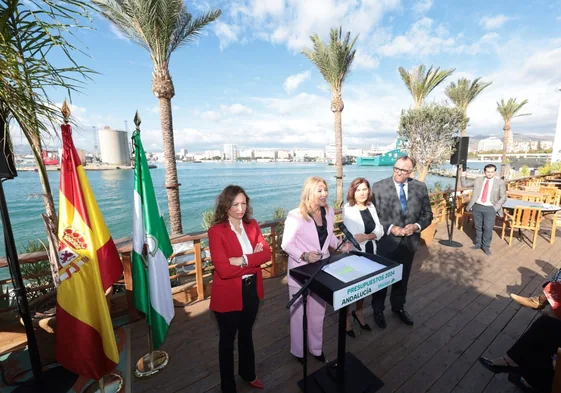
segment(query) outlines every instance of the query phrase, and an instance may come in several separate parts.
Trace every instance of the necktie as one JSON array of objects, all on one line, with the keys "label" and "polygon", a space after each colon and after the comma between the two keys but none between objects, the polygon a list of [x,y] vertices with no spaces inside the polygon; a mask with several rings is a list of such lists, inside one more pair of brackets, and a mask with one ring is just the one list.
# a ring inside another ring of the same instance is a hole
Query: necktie
[{"label": "necktie", "polygon": [[407,206],[407,201],[404,189],[404,183],[400,184],[400,202],[402,210],[403,213],[405,214]]},{"label": "necktie", "polygon": [[486,203],[488,198],[489,180],[487,179],[485,183],[481,197],[481,199],[482,203]]}]

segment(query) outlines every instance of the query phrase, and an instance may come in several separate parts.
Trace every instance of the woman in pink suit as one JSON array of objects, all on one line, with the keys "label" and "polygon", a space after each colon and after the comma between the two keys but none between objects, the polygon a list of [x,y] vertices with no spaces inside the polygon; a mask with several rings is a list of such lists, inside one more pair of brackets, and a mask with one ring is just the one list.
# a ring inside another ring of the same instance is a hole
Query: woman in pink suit
[{"label": "woman in pink suit", "polygon": [[[282,245],[282,249],[288,254],[288,270],[309,263],[314,263],[330,255],[329,247],[336,249],[339,241],[333,232],[334,222],[334,210],[327,206],[328,186],[324,179],[317,177],[309,177],[304,184],[299,208],[290,211],[285,222]],[[323,323],[326,303],[311,291],[307,303],[308,342],[309,350],[319,361],[326,362],[322,349]],[[291,353],[302,363],[304,354],[302,328],[303,316],[302,298],[295,302],[290,311],[290,321]],[[301,287],[288,273],[289,299],[293,296]],[[344,244],[343,251],[350,251],[352,245]]]}]

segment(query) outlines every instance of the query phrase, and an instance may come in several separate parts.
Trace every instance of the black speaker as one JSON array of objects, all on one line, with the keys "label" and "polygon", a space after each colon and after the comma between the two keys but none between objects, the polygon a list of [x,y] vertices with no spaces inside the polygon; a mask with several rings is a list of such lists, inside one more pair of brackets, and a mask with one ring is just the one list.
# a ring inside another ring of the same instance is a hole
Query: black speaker
[{"label": "black speaker", "polygon": [[450,165],[456,165],[461,164],[464,168],[466,167],[469,147],[469,137],[454,137],[455,143],[454,152],[450,159]]},{"label": "black speaker", "polygon": [[8,125],[3,121],[5,120],[0,116],[0,178],[11,179],[17,176],[14,158],[9,132]]}]

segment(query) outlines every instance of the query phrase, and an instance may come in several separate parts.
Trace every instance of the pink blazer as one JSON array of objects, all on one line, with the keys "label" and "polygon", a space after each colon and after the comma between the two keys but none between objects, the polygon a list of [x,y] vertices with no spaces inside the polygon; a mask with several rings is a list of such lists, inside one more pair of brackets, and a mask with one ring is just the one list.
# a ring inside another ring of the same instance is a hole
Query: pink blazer
[{"label": "pink blazer", "polygon": [[[331,207],[326,211],[326,216],[328,235],[323,247],[321,250],[320,249],[319,239],[314,220],[310,217],[308,222],[303,218],[298,208],[289,212],[285,224],[281,247],[288,255],[288,270],[301,266],[307,262],[300,259],[302,253],[306,252],[317,251],[319,250],[323,253],[323,259],[329,256],[329,247],[336,248],[339,243],[339,239],[333,234],[334,222],[334,211]],[[299,285],[288,273],[288,285],[293,286],[299,286]]]}]

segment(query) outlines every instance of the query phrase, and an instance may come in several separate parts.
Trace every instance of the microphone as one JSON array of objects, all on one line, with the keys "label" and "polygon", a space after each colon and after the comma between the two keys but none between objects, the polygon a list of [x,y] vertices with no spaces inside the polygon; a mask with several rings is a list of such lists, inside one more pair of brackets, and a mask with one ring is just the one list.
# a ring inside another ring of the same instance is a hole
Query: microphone
[{"label": "microphone", "polygon": [[362,250],[359,244],[354,237],[349,231],[346,226],[342,223],[340,223],[339,226],[340,229],[343,233],[346,239],[352,243],[354,247],[360,251],[362,251]]}]

